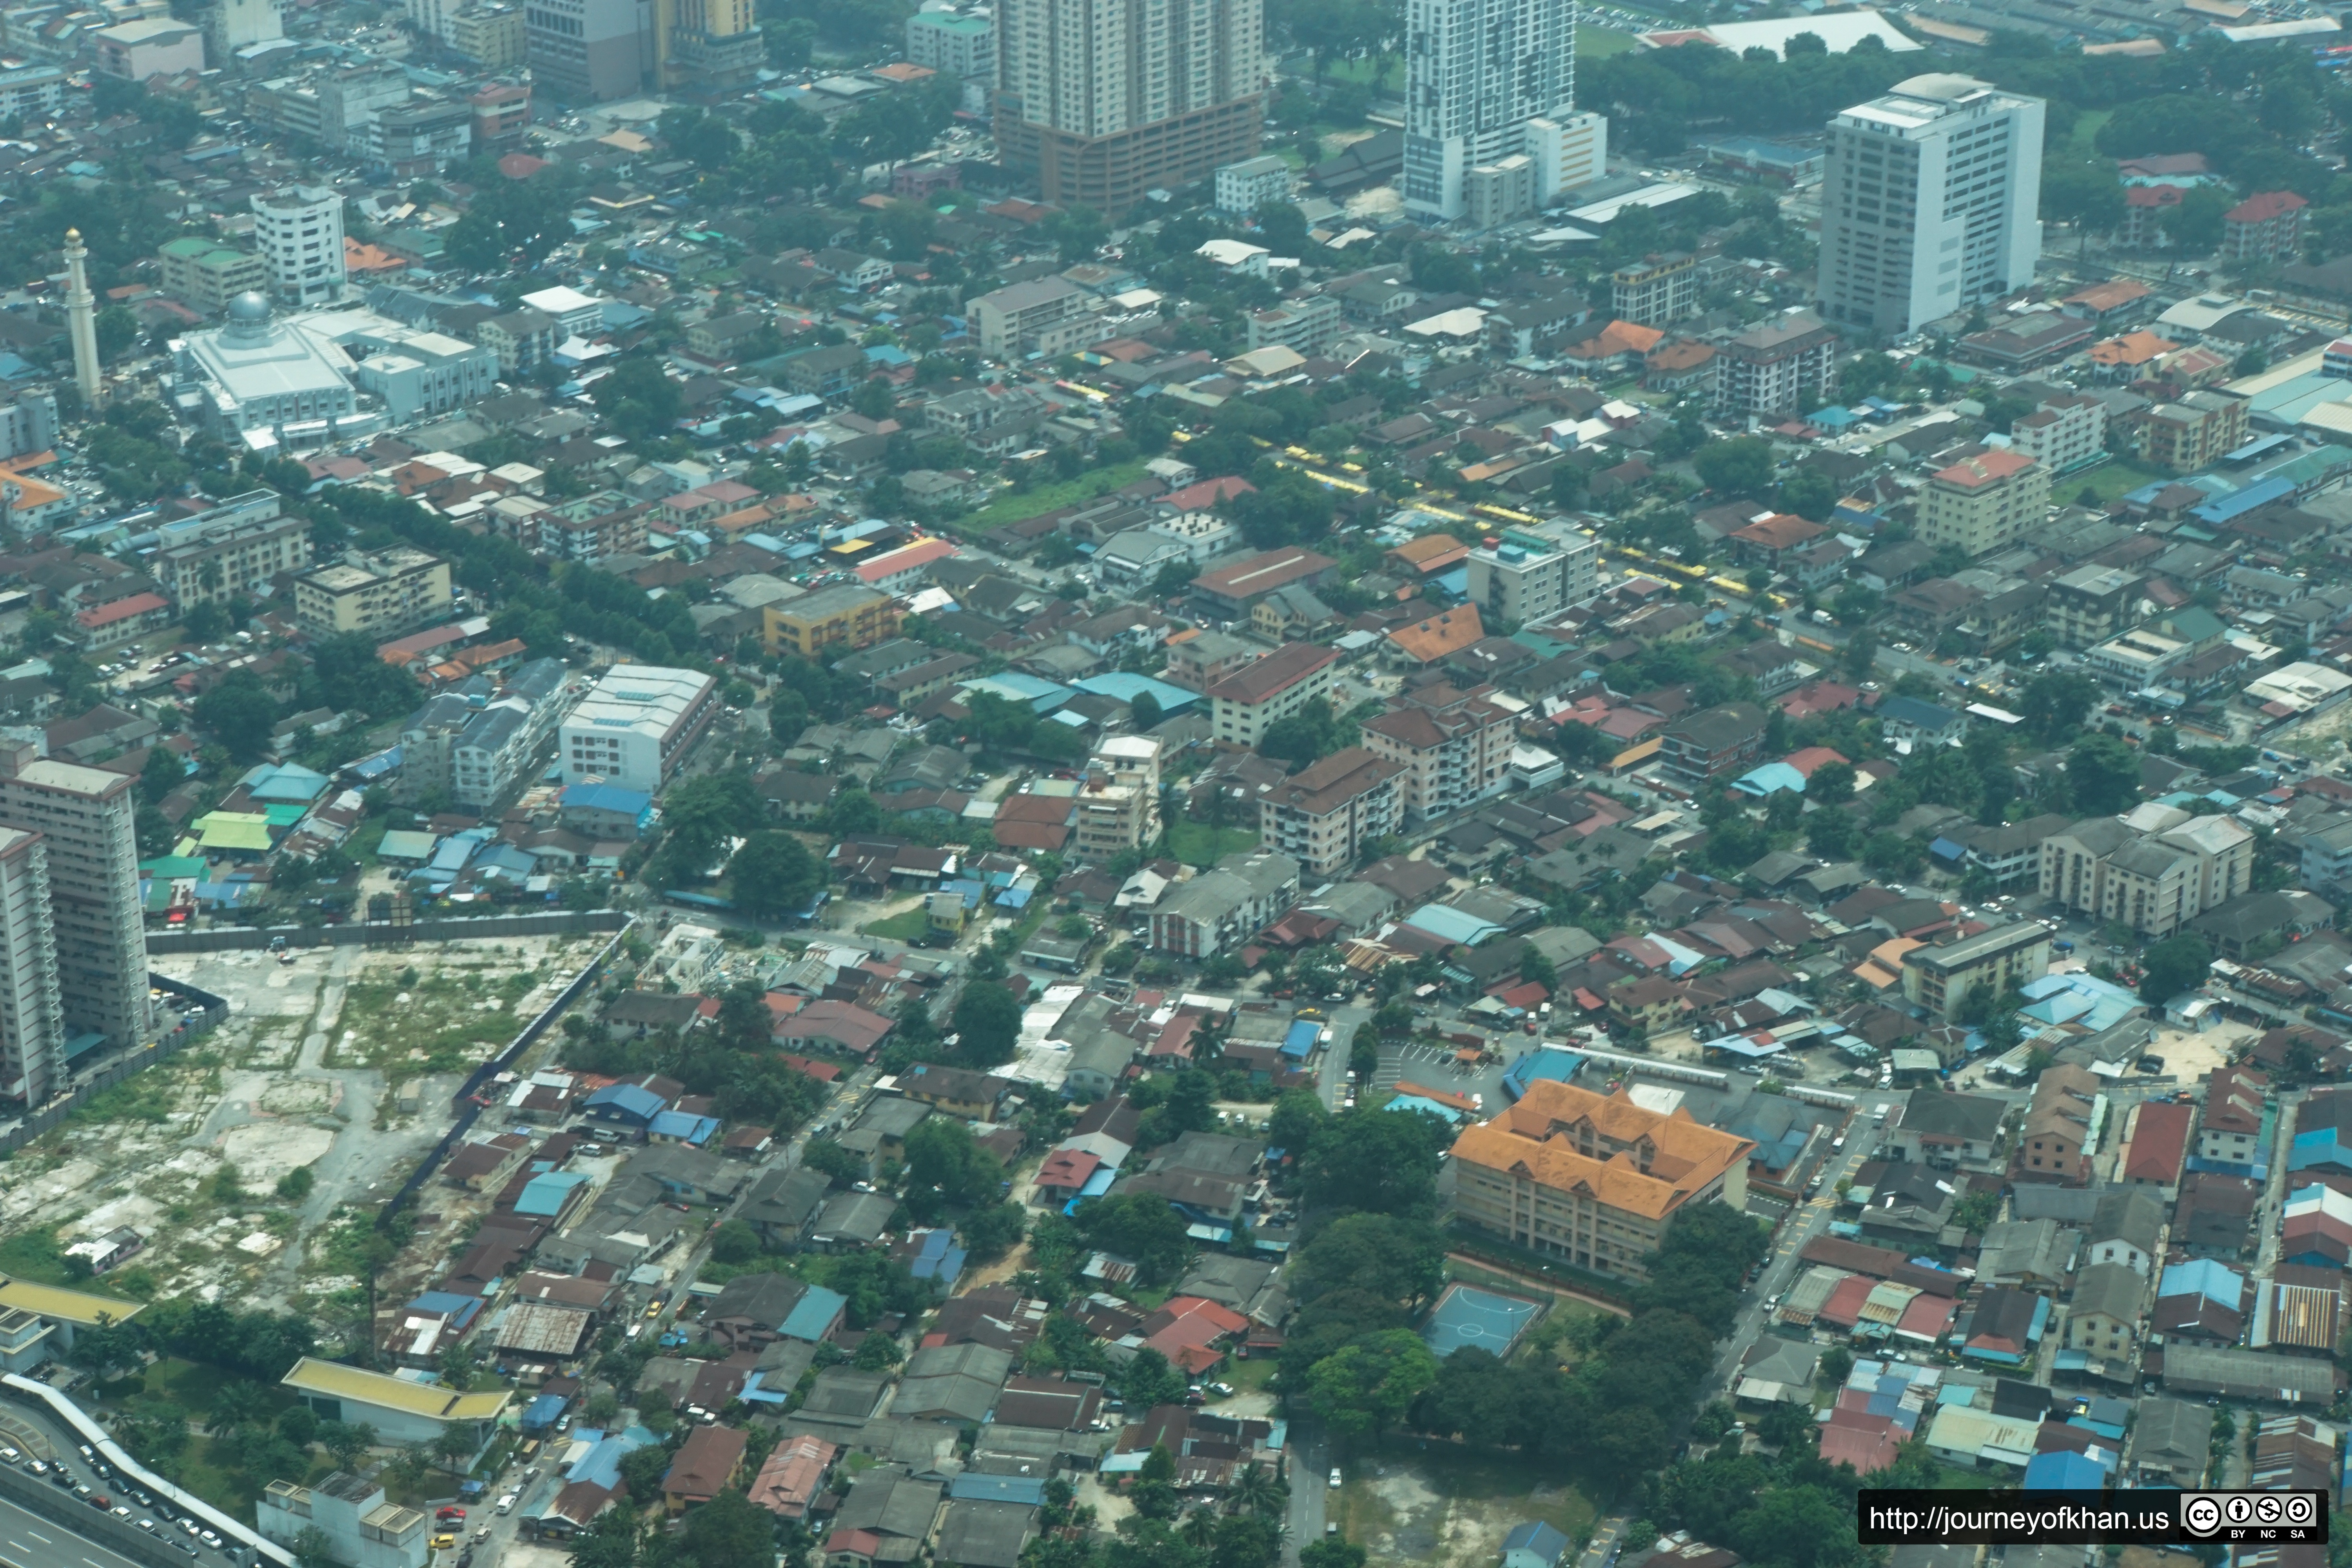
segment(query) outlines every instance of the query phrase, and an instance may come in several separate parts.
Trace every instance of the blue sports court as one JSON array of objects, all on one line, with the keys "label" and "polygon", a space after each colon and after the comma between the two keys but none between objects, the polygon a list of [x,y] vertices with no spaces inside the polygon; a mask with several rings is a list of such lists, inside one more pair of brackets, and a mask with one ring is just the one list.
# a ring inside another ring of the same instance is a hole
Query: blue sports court
[{"label": "blue sports court", "polygon": [[1502,1359],[1541,1310],[1541,1304],[1532,1300],[1505,1295],[1456,1282],[1445,1289],[1423,1328],[1423,1339],[1434,1354],[1443,1358],[1465,1347],[1475,1347]]}]

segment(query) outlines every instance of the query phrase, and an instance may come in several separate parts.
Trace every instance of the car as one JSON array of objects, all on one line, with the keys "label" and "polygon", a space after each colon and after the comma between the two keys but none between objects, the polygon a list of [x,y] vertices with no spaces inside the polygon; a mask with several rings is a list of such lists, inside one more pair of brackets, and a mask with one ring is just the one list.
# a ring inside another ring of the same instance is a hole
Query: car
[{"label": "car", "polygon": [[137,1522],[137,1527],[152,1532],[157,1528],[154,1521],[152,1518],[142,1518]]},{"label": "car", "polygon": [[519,1500],[519,1492],[509,1492],[499,1499],[496,1506],[496,1512],[502,1517],[510,1512]]},{"label": "car", "polygon": [[199,1537],[206,1545],[217,1548],[222,1545],[221,1538],[209,1529],[205,1529],[198,1531]]},{"label": "car", "polygon": [[26,1468],[34,1474],[37,1476],[47,1476],[49,1472],[49,1467],[44,1460],[35,1459],[29,1462]]},{"label": "car", "polygon": [[12,1447],[0,1446],[0,1459],[4,1459],[11,1463],[18,1461],[22,1457],[20,1451]]},{"label": "car", "polygon": [[1205,1386],[1221,1398],[1229,1398],[1234,1396],[1235,1391],[1232,1385],[1223,1382],[1213,1382]]},{"label": "car", "polygon": [[83,1483],[68,1481],[76,1497],[86,1500],[93,1495],[93,1489]]},{"label": "car", "polygon": [[154,1505],[154,1499],[142,1489],[131,1489],[131,1495],[135,1498],[142,1507],[152,1509]]},{"label": "car", "polygon": [[114,1516],[127,1521],[132,1518],[132,1510],[126,1506],[116,1505],[110,1510]]},{"label": "car", "polygon": [[663,1298],[656,1297],[648,1302],[644,1316],[648,1320],[658,1316],[665,1304]]},{"label": "car", "polygon": [[1339,1489],[1344,1485],[1342,1471],[1338,1468],[1334,1468],[1329,1471],[1328,1487],[1332,1489]]},{"label": "car", "polygon": [[433,1537],[430,1542],[430,1549],[436,1551],[455,1548],[457,1542],[454,1535],[447,1533],[441,1533]]},{"label": "car", "polygon": [[484,1525],[477,1529],[470,1539],[473,1543],[478,1544],[487,1540],[491,1532],[489,1525]]},{"label": "car", "polygon": [[436,1510],[436,1521],[445,1523],[453,1521],[461,1521],[467,1517],[467,1509],[457,1505],[445,1505]]}]

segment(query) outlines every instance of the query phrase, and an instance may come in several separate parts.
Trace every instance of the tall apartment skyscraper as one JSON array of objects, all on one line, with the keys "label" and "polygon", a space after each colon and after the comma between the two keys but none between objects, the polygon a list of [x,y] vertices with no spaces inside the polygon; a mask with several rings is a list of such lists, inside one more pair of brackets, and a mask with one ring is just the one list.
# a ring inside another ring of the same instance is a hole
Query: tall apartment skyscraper
[{"label": "tall apartment skyscraper", "polygon": [[256,244],[268,266],[272,288],[284,303],[304,306],[331,303],[341,296],[346,276],[341,195],[332,188],[299,185],[251,195]]},{"label": "tall apartment skyscraper", "polygon": [[1607,121],[1601,115],[1575,111],[1576,0],[1406,0],[1406,121],[1402,193],[1407,211],[1439,220],[1471,216],[1484,226],[1521,215],[1605,173]]},{"label": "tall apartment skyscraper", "polygon": [[1254,155],[1259,146],[1265,80],[1263,0],[1004,0],[996,17],[1000,68],[994,127],[1004,167],[1036,181],[1045,202],[1063,206],[1083,204],[1113,216],[1123,213],[1153,189],[1188,184],[1211,177],[1217,166]]},{"label": "tall apartment skyscraper", "polygon": [[66,1030],[60,999],[58,963],[46,846],[40,835],[0,827],[0,1095],[37,1108],[67,1084]]},{"label": "tall apartment skyscraper", "polygon": [[[143,917],[139,895],[132,778],[46,757],[39,731],[0,730],[0,827],[42,836],[58,989],[68,1044],[90,1036],[114,1048],[139,1044],[150,1037],[149,983]],[[15,939],[0,933],[0,944]]]},{"label": "tall apartment skyscraper", "polygon": [[2042,241],[2038,206],[2045,105],[1966,76],[1938,73],[1906,79],[1881,98],[1846,110],[1829,122],[1818,271],[1822,312],[1827,320],[1896,335],[2032,283]]}]

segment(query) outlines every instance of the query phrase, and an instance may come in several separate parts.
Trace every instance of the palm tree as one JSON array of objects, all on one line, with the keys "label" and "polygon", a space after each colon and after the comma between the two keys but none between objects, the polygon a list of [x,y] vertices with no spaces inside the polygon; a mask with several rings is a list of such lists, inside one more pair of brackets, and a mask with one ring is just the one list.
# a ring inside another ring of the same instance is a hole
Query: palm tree
[{"label": "palm tree", "polygon": [[1189,1545],[1201,1550],[1209,1549],[1214,1538],[1215,1519],[1213,1507],[1200,1507],[1188,1511],[1177,1526],[1177,1534]]},{"label": "palm tree", "polygon": [[446,1427],[433,1442],[433,1452],[443,1459],[453,1476],[462,1476],[464,1465],[476,1454],[478,1446],[471,1431],[463,1426],[453,1424]]},{"label": "palm tree", "polygon": [[1252,1462],[1234,1478],[1229,1490],[1232,1511],[1264,1516],[1279,1514],[1286,1506],[1288,1488],[1261,1465]]},{"label": "palm tree", "polygon": [[205,1424],[205,1431],[211,1436],[229,1436],[254,1420],[264,1418],[264,1396],[258,1385],[238,1383],[226,1385],[218,1394]]}]

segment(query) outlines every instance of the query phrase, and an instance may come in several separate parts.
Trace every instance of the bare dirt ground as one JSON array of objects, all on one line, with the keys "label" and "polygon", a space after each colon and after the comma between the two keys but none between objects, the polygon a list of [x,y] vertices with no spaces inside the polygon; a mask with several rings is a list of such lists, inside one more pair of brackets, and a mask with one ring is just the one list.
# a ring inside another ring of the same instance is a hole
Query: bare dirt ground
[{"label": "bare dirt ground", "polygon": [[1345,1466],[1349,1477],[1336,1515],[1347,1538],[1365,1549],[1370,1564],[1430,1564],[1437,1568],[1489,1568],[1499,1557],[1504,1538],[1513,1527],[1531,1520],[1544,1520],[1579,1542],[1590,1533],[1596,1511],[1577,1491],[1538,1474],[1534,1467],[1482,1456],[1475,1460],[1445,1444],[1416,1449],[1396,1444]]},{"label": "bare dirt ground", "polygon": [[[335,1313],[333,1301],[358,1282],[335,1271],[317,1237],[351,1205],[368,1205],[388,1195],[448,1125],[451,1097],[472,1068],[497,1052],[604,943],[602,936],[423,945],[410,950],[316,949],[284,965],[266,952],[236,952],[158,958],[156,968],[227,998],[230,1017],[198,1047],[121,1085],[75,1120],[0,1165],[0,1246],[29,1255],[129,1225],[147,1238],[147,1250],[101,1283],[135,1293],[180,1294]],[[311,1190],[299,1199],[278,1195],[278,1183],[299,1168],[310,1172]],[[403,1086],[414,1084],[413,1109],[401,1110]]]}]

